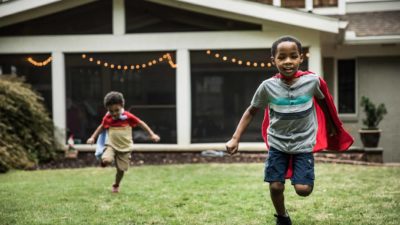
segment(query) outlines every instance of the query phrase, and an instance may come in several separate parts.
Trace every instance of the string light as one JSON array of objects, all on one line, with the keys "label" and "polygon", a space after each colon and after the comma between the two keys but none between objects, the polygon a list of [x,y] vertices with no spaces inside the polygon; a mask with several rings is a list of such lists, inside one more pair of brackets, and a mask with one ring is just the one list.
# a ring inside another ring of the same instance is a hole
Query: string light
[{"label": "string light", "polygon": [[98,65],[103,66],[106,68],[113,69],[122,70],[129,70],[127,69],[133,70],[137,69],[136,70],[148,68],[165,61],[168,62],[169,66],[172,68],[176,68],[177,64],[174,62],[170,53],[166,53],[162,55],[162,56],[155,59],[149,60],[148,62],[139,64],[134,63],[127,65],[122,65],[118,64],[118,65],[105,61],[91,57],[88,58],[87,54],[83,54],[81,55],[82,59],[88,60],[90,63],[94,62]]},{"label": "string light", "polygon": [[212,50],[206,50],[206,54],[212,57],[212,56],[225,62],[229,62],[242,66],[244,65],[248,67],[252,66],[257,68],[258,67],[265,68],[267,65],[267,67],[271,67],[272,66],[271,63],[266,64],[265,62],[261,62],[246,60],[241,59],[238,57],[230,57],[225,55],[221,57],[221,53],[210,51]]},{"label": "string light", "polygon": [[28,57],[27,60],[28,62],[37,67],[41,67],[45,66],[51,62],[52,61],[52,57],[51,56],[49,57],[45,60],[41,62],[39,62],[35,60],[31,57]]},{"label": "string light", "polygon": [[[230,62],[237,65],[250,67],[251,66],[252,66],[256,68],[262,67],[260,68],[268,68],[272,67],[272,64],[270,62],[266,63],[262,61],[253,61],[240,59],[239,57],[230,57],[225,55],[221,57],[221,53],[210,51],[212,50],[206,50],[205,53],[211,57],[213,57],[220,60],[224,62]],[[308,51],[305,55],[308,59],[310,55],[310,54]]]}]

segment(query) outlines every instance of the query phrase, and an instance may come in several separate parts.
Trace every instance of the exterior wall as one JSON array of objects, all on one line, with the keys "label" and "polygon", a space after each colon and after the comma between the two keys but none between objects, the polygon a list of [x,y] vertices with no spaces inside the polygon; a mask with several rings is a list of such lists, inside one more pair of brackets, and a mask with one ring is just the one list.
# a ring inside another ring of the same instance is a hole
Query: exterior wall
[{"label": "exterior wall", "polygon": [[[400,150],[398,149],[400,145],[400,98],[398,97],[400,80],[399,72],[400,70],[400,56],[394,56],[392,57],[364,57],[358,58],[357,63],[359,92],[358,95],[360,99],[363,95],[369,97],[374,103],[383,103],[387,106],[388,113],[384,118],[379,126],[383,130],[379,146],[384,148],[384,162],[400,162]],[[353,125],[357,125],[358,127],[362,127],[362,119],[364,118],[364,114],[359,107],[358,123]],[[357,137],[356,145],[361,145],[357,134],[353,134]]]}]

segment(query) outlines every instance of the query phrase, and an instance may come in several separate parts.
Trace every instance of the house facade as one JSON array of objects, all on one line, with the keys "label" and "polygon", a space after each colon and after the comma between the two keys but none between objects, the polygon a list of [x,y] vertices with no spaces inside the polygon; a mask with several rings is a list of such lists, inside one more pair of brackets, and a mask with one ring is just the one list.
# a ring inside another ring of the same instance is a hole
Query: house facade
[{"label": "house facade", "polygon": [[[400,100],[397,96],[398,90],[400,63],[400,2],[385,0],[301,0],[297,1],[269,0],[150,0],[146,1],[116,0],[5,0],[0,5],[0,73],[4,75],[13,74],[23,77],[41,94],[57,128],[57,136],[63,141],[72,134],[80,149],[93,149],[83,143],[100,122],[105,112],[102,101],[105,94],[112,90],[122,91],[126,99],[125,108],[147,122],[163,138],[159,144],[150,144],[142,130],[134,130],[135,149],[146,151],[184,151],[214,149],[224,149],[224,144],[231,136],[243,112],[249,104],[254,91],[260,83],[277,72],[269,61],[272,42],[282,35],[294,35],[302,41],[305,59],[300,69],[310,70],[324,77],[333,95],[341,118],[345,126],[355,138],[354,149],[361,146],[358,134],[364,115],[359,106],[360,96],[368,96],[372,101],[385,104],[389,111],[379,127],[383,130],[380,145],[384,150],[384,162],[400,162],[400,152],[396,149],[400,144]],[[242,150],[265,150],[259,131],[263,113],[259,113],[243,137]]]}]

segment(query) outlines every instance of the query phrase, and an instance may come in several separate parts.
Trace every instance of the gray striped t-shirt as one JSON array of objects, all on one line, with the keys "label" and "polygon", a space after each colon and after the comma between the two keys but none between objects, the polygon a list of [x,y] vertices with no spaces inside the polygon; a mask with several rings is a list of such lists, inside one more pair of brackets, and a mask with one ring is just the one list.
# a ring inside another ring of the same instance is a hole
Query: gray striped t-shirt
[{"label": "gray striped t-shirt", "polygon": [[319,87],[319,76],[312,74],[301,76],[295,83],[290,86],[285,83],[279,78],[273,77],[264,81],[258,88],[252,99],[251,106],[263,109],[269,106],[269,114],[270,116],[269,127],[267,131],[268,145],[284,152],[293,154],[307,152],[312,152],[314,146],[316,141],[316,135],[318,126],[315,109],[313,101],[313,97],[320,99],[325,98]]}]

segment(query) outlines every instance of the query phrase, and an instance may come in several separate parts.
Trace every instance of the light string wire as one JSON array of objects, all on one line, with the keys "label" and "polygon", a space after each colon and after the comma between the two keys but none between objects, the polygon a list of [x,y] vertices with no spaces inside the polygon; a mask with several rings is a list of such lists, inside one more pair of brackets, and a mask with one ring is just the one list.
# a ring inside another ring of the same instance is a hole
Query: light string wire
[{"label": "light string wire", "polygon": [[27,60],[28,62],[37,67],[43,67],[47,65],[52,61],[52,57],[51,56],[49,57],[45,60],[40,62],[35,60],[31,57],[28,57]]},{"label": "light string wire", "polygon": [[[177,64],[174,62],[170,53],[166,53],[157,59],[152,59],[145,63],[138,63],[126,65],[122,65],[113,63],[103,60],[97,59],[93,57],[89,57],[86,53],[81,55],[82,59],[86,59],[90,62],[95,63],[100,66],[100,65],[110,69],[121,70],[128,70],[128,69],[132,70],[136,69],[136,70],[149,68],[150,67],[163,62],[168,62],[169,66],[172,68],[176,68]],[[34,66],[38,67],[42,67],[47,65],[52,61],[52,57],[50,56],[45,60],[40,62],[35,60],[31,57],[28,57],[27,60],[30,63]]]},{"label": "light string wire", "polygon": [[169,66],[172,68],[176,68],[177,64],[172,60],[172,57],[170,53],[166,53],[160,57],[157,60],[157,58],[150,60],[145,63],[134,63],[122,65],[120,64],[113,63],[103,60],[98,59],[93,57],[89,57],[86,53],[81,55],[82,59],[84,59],[92,63],[96,63],[97,65],[102,66],[106,68],[117,70],[134,70],[145,69],[153,66],[160,63],[164,62],[168,62]]},{"label": "light string wire", "polygon": [[[263,61],[245,60],[239,57],[232,56],[228,56],[220,53],[220,52],[212,50],[206,50],[205,52],[208,56],[213,57],[219,60],[224,62],[228,62],[241,66],[266,68],[270,68],[272,65],[270,62],[266,63],[267,62]],[[310,55],[308,52],[304,55],[308,58]]]}]

